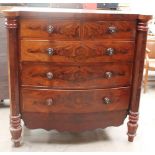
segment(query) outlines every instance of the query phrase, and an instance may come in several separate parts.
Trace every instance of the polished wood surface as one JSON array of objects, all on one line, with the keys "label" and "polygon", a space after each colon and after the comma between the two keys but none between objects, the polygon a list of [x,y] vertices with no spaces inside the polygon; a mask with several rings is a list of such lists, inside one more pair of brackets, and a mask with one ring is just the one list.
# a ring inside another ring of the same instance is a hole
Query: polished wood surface
[{"label": "polished wood surface", "polygon": [[[78,89],[103,88],[123,86],[128,86],[131,84],[132,74],[132,64],[128,63],[107,63],[91,65],[59,65],[52,64],[30,63],[25,63],[21,65],[21,85],[24,86],[48,87],[54,88],[65,89]],[[51,74],[51,78],[50,75],[47,74]]]},{"label": "polished wood surface", "polygon": [[[122,21],[107,21],[109,22],[102,21],[98,21],[96,22],[86,22],[83,24],[84,34],[83,34],[85,39],[91,40],[104,39],[131,39],[131,40],[135,38],[135,34],[136,22]],[[114,31],[109,31],[113,28]]]},{"label": "polished wood surface", "polygon": [[[128,113],[127,110],[121,110],[119,111],[103,112],[78,114],[74,114],[46,113],[23,112],[22,115],[22,119],[24,120],[25,126],[31,129],[34,129],[43,128],[47,130],[55,129],[59,131],[62,131],[78,132],[89,130],[93,130],[97,128],[105,128],[111,126],[120,126],[124,121]],[[53,123],[48,123],[51,122]]]},{"label": "polished wood surface", "polygon": [[20,56],[21,61],[25,61],[50,62],[56,62],[73,63],[77,62],[78,63],[102,62],[113,62],[117,61],[117,62],[121,61],[125,61],[125,62],[129,61],[133,61],[134,53],[134,49],[135,43],[132,41],[121,41],[123,42],[117,41],[109,41],[111,40],[105,41],[79,41],[75,42],[61,41],[52,41],[46,40],[42,41],[38,40],[21,40],[21,51]]},{"label": "polished wood surface", "polygon": [[[120,89],[110,89],[84,90],[53,90],[45,89],[47,90],[29,89],[22,89],[21,92],[21,100],[23,112],[28,112],[55,113],[84,113],[97,112],[112,111],[123,110],[127,110],[129,105],[130,92],[130,88],[122,88]],[[108,103],[106,103],[105,98],[107,98],[111,101]]]},{"label": "polished wood surface", "polygon": [[45,10],[29,9],[21,10],[16,9],[4,12],[7,18],[6,24],[8,29],[9,39],[10,84],[11,102],[11,128],[12,138],[16,146],[20,144],[21,131],[20,116],[27,127],[32,129],[41,128],[48,130],[52,129],[56,129],[60,131],[82,131],[99,128],[104,128],[110,126],[118,126],[122,124],[127,115],[129,115],[128,130],[128,140],[133,142],[137,127],[139,104],[145,51],[147,28],[147,22],[152,16],[132,13],[117,12],[97,10],[87,10],[49,9]]},{"label": "polished wood surface", "polygon": [[[49,20],[41,19],[37,20],[33,19],[23,19],[25,20],[21,20],[20,31],[21,37],[30,38],[35,38],[39,37],[43,39],[44,38],[52,39],[57,40],[79,40],[80,36],[80,22],[78,21],[73,21],[59,20],[53,21],[51,18],[51,22],[49,18]],[[51,33],[50,31],[51,29]]]}]

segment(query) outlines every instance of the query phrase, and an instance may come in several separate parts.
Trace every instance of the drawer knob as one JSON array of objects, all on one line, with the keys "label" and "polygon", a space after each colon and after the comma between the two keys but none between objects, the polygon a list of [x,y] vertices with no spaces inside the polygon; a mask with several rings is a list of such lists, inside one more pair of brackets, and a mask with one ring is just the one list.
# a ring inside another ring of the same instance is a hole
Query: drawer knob
[{"label": "drawer knob", "polygon": [[112,77],[112,72],[105,72],[105,78],[108,79]]},{"label": "drawer knob", "polygon": [[51,72],[47,72],[49,73],[46,73],[47,78],[50,80],[53,78],[53,73]]},{"label": "drawer knob", "polygon": [[108,104],[113,103],[110,101],[112,100],[107,97],[104,97],[103,100],[104,104]]},{"label": "drawer knob", "polygon": [[110,34],[115,33],[117,32],[117,30],[115,26],[110,26],[108,29],[109,33],[112,33]]},{"label": "drawer knob", "polygon": [[48,25],[47,27],[47,31],[50,35],[54,30],[54,27],[52,25]]},{"label": "drawer knob", "polygon": [[106,54],[110,56],[112,56],[114,53],[114,49],[112,48],[107,48],[106,50]]},{"label": "drawer knob", "polygon": [[55,55],[54,54],[54,49],[52,48],[48,48],[47,51],[49,56]]},{"label": "drawer knob", "polygon": [[53,105],[53,99],[49,98],[51,99],[47,99],[46,101],[46,105],[50,106]]}]

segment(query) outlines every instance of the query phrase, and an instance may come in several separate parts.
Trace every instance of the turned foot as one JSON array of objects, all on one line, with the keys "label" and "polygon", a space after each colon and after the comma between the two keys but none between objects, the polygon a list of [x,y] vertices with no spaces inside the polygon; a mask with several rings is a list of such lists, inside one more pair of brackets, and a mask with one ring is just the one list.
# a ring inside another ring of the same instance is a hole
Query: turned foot
[{"label": "turned foot", "polygon": [[129,120],[127,124],[128,128],[128,134],[127,132],[128,137],[128,141],[131,142],[133,142],[134,138],[136,135],[136,131],[138,127],[138,123],[137,125],[138,120],[138,116],[139,116],[138,112],[134,112],[130,111],[129,114]]},{"label": "turned foot", "polygon": [[15,147],[19,147],[20,145],[21,139],[21,135],[22,131],[21,122],[20,115],[16,116],[11,116],[10,119],[10,131],[12,136],[12,140],[14,144]]}]

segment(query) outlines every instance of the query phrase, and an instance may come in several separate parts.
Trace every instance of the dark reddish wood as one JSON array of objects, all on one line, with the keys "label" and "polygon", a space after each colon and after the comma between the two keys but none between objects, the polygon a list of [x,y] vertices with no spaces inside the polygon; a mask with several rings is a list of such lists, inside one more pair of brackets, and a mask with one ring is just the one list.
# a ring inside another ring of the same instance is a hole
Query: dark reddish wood
[{"label": "dark reddish wood", "polygon": [[[134,137],[136,134],[136,130],[138,126],[137,123],[138,119],[137,114],[138,116],[139,104],[140,100],[141,86],[143,74],[144,63],[145,51],[146,46],[147,32],[148,29],[147,24],[148,19],[145,19],[140,16],[138,21],[137,30],[136,43],[135,54],[135,58],[133,74],[132,91],[131,102],[130,107],[128,129],[128,133],[129,141],[133,142]],[[132,122],[132,117],[135,120],[133,121]]]},{"label": "dark reddish wood", "polygon": [[[131,84],[132,76],[132,64],[130,63],[104,63],[88,65],[80,65],[80,64],[75,66],[71,65],[57,65],[53,64],[31,63],[23,63],[21,66],[21,85],[24,86],[30,86],[47,87],[63,89],[83,89],[88,88],[86,89],[97,88],[103,88],[123,86],[128,86]],[[106,75],[107,72],[111,72],[112,74],[111,78],[107,78]],[[51,80],[47,76],[48,73],[54,74]]]},{"label": "dark reddish wood", "polygon": [[6,99],[10,98],[9,97],[8,84],[8,73],[7,69],[8,71],[7,56],[7,44],[6,39],[7,41],[7,36],[5,27],[4,22],[5,24],[5,19],[3,15],[2,15],[0,11],[0,101]]},{"label": "dark reddish wood", "polygon": [[6,26],[8,34],[8,46],[9,54],[8,52],[9,58],[9,83],[10,101],[10,129],[12,136],[12,141],[13,141],[15,146],[20,146],[21,134],[22,129],[20,123],[20,119],[19,100],[19,84],[18,65],[18,30],[17,32],[18,24],[18,19],[15,17],[9,17],[7,18],[6,19]]},{"label": "dark reddish wood", "polygon": [[19,147],[20,146],[21,138],[22,129],[21,122],[21,118],[20,114],[15,116],[10,116],[10,122],[11,126],[10,127],[10,131],[12,136],[12,140],[14,143],[15,147]]},{"label": "dark reddish wood", "polygon": [[[35,89],[22,89],[21,93],[21,97],[22,111],[25,112],[29,112],[56,113],[84,113],[97,112],[112,111],[123,110],[127,110],[129,105],[130,89],[131,88],[123,88],[119,89],[100,89],[94,90],[96,89],[90,90],[51,90],[49,89],[45,90],[39,89],[41,90]],[[104,98],[107,97],[111,100],[111,103],[107,104],[105,103]]]},{"label": "dark reddish wood", "polygon": [[128,131],[127,136],[128,134],[128,140],[129,142],[133,142],[134,138],[136,135],[136,131],[138,127],[138,124],[137,123],[139,114],[140,113],[136,112],[129,111],[129,122],[127,123],[128,127]]},{"label": "dark reddish wood", "polygon": [[[137,127],[139,102],[140,96],[140,89],[142,77],[147,31],[147,21],[152,17],[148,15],[143,15],[132,13],[116,12],[97,10],[83,10],[51,9],[25,9],[24,11],[20,10],[4,11],[8,21],[9,43],[10,74],[11,108],[11,122],[13,139],[16,145],[21,132],[20,119],[20,114],[26,126],[32,129],[36,128],[51,129],[56,129],[60,131],[81,131],[99,128],[104,128],[110,126],[117,126],[122,124],[128,112],[130,111],[129,115],[128,130],[129,141],[133,141]],[[51,45],[56,48],[55,55],[49,58],[45,53],[44,49]],[[110,46],[117,49],[113,56],[105,56],[105,49]],[[47,26],[54,26],[54,32],[49,34],[47,31]],[[110,103],[106,105],[101,104],[102,94],[104,103]],[[52,108],[44,107],[44,99],[46,104]],[[18,20],[20,25],[17,32],[17,26]],[[107,79],[104,78],[110,76],[112,72],[112,77]],[[105,72],[109,72],[105,77]],[[106,99],[104,95],[109,96]],[[15,19],[19,16],[19,20]],[[108,100],[110,96],[112,100]],[[14,136],[15,132],[18,136]],[[112,103],[113,99],[115,104]]]},{"label": "dark reddish wood", "polygon": [[[131,22],[127,21],[119,21],[121,22],[115,21],[109,21],[107,22],[103,21],[100,21],[96,22],[86,22],[83,24],[84,34],[84,38],[87,39],[91,40],[102,39],[123,39],[134,40],[135,36],[136,21]],[[109,32],[109,28],[111,27],[115,27],[116,31],[117,32],[111,33]]]},{"label": "dark reddish wood", "polygon": [[[49,18],[48,20],[44,19],[22,19],[20,23],[20,32],[22,39],[23,37],[28,38],[35,38],[39,37],[43,39],[44,38],[52,39],[57,40],[79,40],[80,36],[80,22],[78,21],[70,21],[56,20],[56,21],[52,19],[50,20]],[[54,29],[53,32],[49,33],[48,32],[48,26],[52,25]]]},{"label": "dark reddish wood", "polygon": [[126,110],[122,110],[120,111],[104,112],[98,113],[90,113],[78,114],[54,113],[37,113],[23,112],[22,117],[23,121],[24,119],[25,126],[31,129],[43,128],[44,129],[48,130],[55,129],[59,131],[64,131],[79,132],[89,130],[93,130],[97,128],[104,128],[110,126],[118,126],[122,124],[123,124],[124,120],[125,119],[127,115],[127,111]]},{"label": "dark reddish wood", "polygon": [[[52,41],[26,40],[22,40],[21,43],[21,61],[30,61],[51,62],[56,62],[73,63],[78,62],[76,63],[84,62],[82,63],[95,62],[103,62],[126,61],[133,61],[134,51],[134,42],[125,41],[119,42],[121,41],[100,41],[96,42],[90,41],[69,42],[65,41]],[[107,50],[111,47],[114,51],[113,55],[108,55]],[[49,56],[48,52],[48,48],[52,48],[54,50],[54,54]]]}]

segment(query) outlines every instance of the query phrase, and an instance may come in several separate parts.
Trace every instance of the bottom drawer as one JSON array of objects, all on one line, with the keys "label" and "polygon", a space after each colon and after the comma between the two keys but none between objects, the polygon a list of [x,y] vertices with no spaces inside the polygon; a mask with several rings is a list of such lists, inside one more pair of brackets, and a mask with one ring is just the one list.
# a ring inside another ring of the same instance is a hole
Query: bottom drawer
[{"label": "bottom drawer", "polygon": [[128,109],[129,104],[130,92],[130,88],[126,87],[118,89],[115,88],[113,89],[104,89],[82,90],[63,90],[39,89],[33,89],[23,88],[21,91],[21,95],[22,111],[25,112],[31,112],[52,113],[82,113],[97,112],[112,111]]}]

